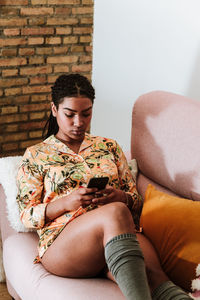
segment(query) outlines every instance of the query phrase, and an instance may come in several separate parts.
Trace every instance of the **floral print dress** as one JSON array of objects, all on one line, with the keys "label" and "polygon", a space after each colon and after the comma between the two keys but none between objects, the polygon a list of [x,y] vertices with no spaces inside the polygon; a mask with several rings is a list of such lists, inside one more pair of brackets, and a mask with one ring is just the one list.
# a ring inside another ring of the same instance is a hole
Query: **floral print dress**
[{"label": "floral print dress", "polygon": [[47,249],[53,242],[67,224],[80,215],[96,207],[90,205],[86,208],[80,207],[74,211],[69,211],[50,222],[45,223],[45,210],[48,203],[56,200],[64,195],[68,195],[76,189],[81,187],[86,187],[91,177],[96,177],[109,176],[109,185],[129,193],[132,197],[133,201],[132,212],[135,223],[138,223],[142,205],[142,201],[136,190],[136,185],[133,179],[125,157],[120,147],[114,140],[86,134],[82,143],[78,154],[73,151],[53,135],[42,142],[27,149],[23,157],[18,171],[17,182],[18,190],[17,199],[19,207],[21,220],[26,228],[36,228],[39,236],[39,246],[38,244],[39,257],[41,258]]}]

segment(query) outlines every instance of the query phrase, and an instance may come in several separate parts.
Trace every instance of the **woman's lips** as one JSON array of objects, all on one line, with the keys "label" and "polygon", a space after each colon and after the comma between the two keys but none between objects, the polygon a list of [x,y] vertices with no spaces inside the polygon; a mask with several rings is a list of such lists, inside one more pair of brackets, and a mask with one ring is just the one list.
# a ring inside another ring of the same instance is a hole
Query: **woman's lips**
[{"label": "woman's lips", "polygon": [[72,130],[72,134],[75,135],[79,136],[80,135],[84,134],[86,132],[83,130]]}]

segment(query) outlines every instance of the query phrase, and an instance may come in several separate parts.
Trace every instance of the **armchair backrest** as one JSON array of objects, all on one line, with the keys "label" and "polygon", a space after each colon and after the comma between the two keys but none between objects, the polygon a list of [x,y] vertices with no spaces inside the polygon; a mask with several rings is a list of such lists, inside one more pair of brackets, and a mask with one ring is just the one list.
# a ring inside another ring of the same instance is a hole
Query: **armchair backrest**
[{"label": "armchair backrest", "polygon": [[195,200],[200,200],[200,101],[193,100],[180,95],[162,91],[154,91],[140,96],[136,101],[133,108],[132,119],[131,152],[131,158],[136,158],[140,172],[154,182],[165,187],[180,196]]}]

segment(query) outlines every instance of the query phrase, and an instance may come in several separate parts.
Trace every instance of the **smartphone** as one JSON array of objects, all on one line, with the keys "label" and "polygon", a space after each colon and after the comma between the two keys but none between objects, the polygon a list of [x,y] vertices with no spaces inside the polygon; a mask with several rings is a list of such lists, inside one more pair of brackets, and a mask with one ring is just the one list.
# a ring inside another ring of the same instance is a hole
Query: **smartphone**
[{"label": "smartphone", "polygon": [[98,190],[101,190],[105,188],[109,180],[109,177],[94,177],[90,179],[87,187],[90,188],[98,188]]}]

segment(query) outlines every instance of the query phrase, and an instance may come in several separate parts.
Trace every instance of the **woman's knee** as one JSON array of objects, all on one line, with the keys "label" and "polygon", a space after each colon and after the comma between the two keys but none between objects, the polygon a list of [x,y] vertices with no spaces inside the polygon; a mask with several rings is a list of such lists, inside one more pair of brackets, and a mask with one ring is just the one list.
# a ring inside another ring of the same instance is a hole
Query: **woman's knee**
[{"label": "woman's knee", "polygon": [[102,212],[101,225],[103,230],[104,236],[104,243],[110,239],[111,238],[117,235],[129,232],[129,233],[133,233],[135,232],[135,228],[132,216],[129,210],[124,203],[116,202],[114,202],[103,206],[102,208]]},{"label": "woman's knee", "polygon": [[103,213],[106,219],[108,219],[108,221],[129,221],[132,225],[133,221],[132,216],[129,210],[125,204],[121,202],[112,202],[114,203],[110,203],[106,205],[105,205],[102,207]]}]

